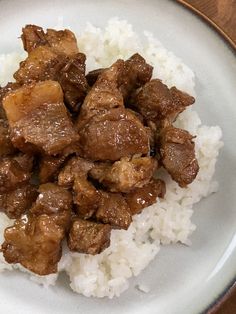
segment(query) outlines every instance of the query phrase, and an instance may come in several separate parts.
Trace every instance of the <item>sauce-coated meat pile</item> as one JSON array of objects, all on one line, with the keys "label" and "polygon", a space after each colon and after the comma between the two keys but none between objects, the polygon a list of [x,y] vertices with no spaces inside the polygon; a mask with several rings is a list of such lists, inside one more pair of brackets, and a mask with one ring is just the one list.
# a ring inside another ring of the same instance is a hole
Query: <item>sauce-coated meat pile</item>
[{"label": "sauce-coated meat pile", "polygon": [[62,254],[62,243],[65,238],[71,251],[89,254],[98,254],[109,246],[111,229],[127,229],[132,221],[132,215],[140,213],[142,209],[156,202],[157,198],[165,196],[165,183],[158,178],[158,168],[164,167],[178,184],[184,188],[194,180],[198,171],[198,163],[195,157],[193,137],[187,131],[176,128],[172,125],[178,114],[194,103],[194,98],[174,87],[169,88],[156,78],[151,80],[153,68],[137,53],[127,60],[118,60],[108,68],[95,70],[85,75],[85,55],[79,52],[74,34],[70,30],[56,31],[49,28],[46,33],[40,26],[28,25],[23,29],[22,40],[28,55],[14,75],[15,80],[0,89],[0,208],[8,217],[16,219],[13,225],[6,229],[1,249],[7,263],[19,263],[31,271],[40,275],[55,273]]}]

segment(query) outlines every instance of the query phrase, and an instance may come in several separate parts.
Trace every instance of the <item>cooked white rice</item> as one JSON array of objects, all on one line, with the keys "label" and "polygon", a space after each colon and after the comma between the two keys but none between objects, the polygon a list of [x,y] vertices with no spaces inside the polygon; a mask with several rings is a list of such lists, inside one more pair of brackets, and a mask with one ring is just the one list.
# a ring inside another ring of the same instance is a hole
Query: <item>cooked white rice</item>
[{"label": "cooked white rice", "polygon": [[[133,222],[127,231],[113,229],[111,237],[111,246],[99,255],[93,256],[69,252],[66,248],[59,266],[59,271],[65,271],[71,279],[71,289],[88,297],[118,296],[129,287],[128,279],[139,274],[159,252],[161,245],[179,242],[190,245],[189,237],[196,228],[191,219],[193,212],[193,205],[212,193],[217,191],[218,185],[212,179],[219,150],[223,145],[220,140],[222,135],[221,129],[217,126],[213,127],[203,126],[197,113],[190,108],[182,113],[176,122],[177,127],[186,129],[196,136],[196,152],[200,167],[199,173],[195,181],[185,189],[181,189],[176,183],[172,181],[166,173],[161,173],[167,184],[167,192],[164,200],[159,200],[153,205],[144,210],[141,214],[134,217]],[[175,86],[195,96],[194,87],[194,73],[178,58],[164,48],[161,43],[149,33],[145,32],[142,38],[134,32],[132,26],[125,21],[121,21],[117,19],[111,19],[104,29],[97,28],[89,23],[83,32],[78,35],[78,43],[80,50],[87,55],[87,70],[109,66],[118,58],[126,59],[136,52],[140,53],[148,62],[154,66],[154,72],[153,77],[158,77],[169,86]],[[0,86],[12,80],[12,74],[17,68],[20,60],[24,58],[25,54],[15,52],[7,55],[0,55]],[[57,274],[41,277],[30,274],[32,280],[45,285],[52,285],[56,283]],[[4,228],[12,223],[4,214],[0,214],[0,240],[2,243]],[[15,268],[19,268],[24,271],[22,267],[6,264],[1,254],[0,259],[0,270],[11,270]],[[139,289],[148,293],[150,288],[140,284]]]}]

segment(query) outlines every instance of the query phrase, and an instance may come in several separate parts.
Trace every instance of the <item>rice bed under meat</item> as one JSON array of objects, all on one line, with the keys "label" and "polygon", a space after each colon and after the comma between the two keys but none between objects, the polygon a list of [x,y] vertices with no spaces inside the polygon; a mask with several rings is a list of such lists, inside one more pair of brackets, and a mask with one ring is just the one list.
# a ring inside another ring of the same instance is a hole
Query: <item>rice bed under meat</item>
[{"label": "rice bed under meat", "polygon": [[[217,182],[212,180],[219,151],[223,144],[221,141],[222,133],[219,126],[211,127],[201,125],[201,121],[196,111],[188,107],[179,117],[175,124],[178,127],[188,130],[191,134],[196,135],[196,154],[200,168],[198,175],[194,182],[185,189],[181,188],[163,172],[167,187],[167,192],[164,199],[159,199],[157,203],[147,208],[140,214],[133,217],[133,222],[127,231],[123,230],[112,230],[111,245],[101,254],[94,256],[65,251],[59,265],[59,270],[64,271],[69,275],[71,282],[71,289],[88,297],[118,296],[128,288],[128,278],[138,275],[150,262],[156,256],[162,245],[179,242],[190,245],[189,237],[196,228],[191,219],[193,212],[193,205],[212,193],[217,191],[218,187]],[[136,52],[140,53],[154,68],[153,77],[157,77],[170,87],[174,85],[178,88],[195,96],[194,87],[194,73],[178,58],[168,51],[149,33],[145,31],[145,42],[142,41],[127,22],[112,18],[104,29],[97,28],[89,24],[83,32],[78,35],[78,44],[80,51],[87,55],[87,71],[97,68],[110,66],[118,58],[126,59]],[[0,56],[0,86],[12,80],[12,74],[17,68],[20,60],[24,59],[24,54],[14,53]],[[58,274],[41,277],[30,273],[32,280],[45,285],[55,285]],[[13,222],[0,212],[0,239],[2,243],[4,229]],[[24,271],[23,267],[11,265],[6,263],[1,253],[0,258],[0,271],[18,268]]]}]

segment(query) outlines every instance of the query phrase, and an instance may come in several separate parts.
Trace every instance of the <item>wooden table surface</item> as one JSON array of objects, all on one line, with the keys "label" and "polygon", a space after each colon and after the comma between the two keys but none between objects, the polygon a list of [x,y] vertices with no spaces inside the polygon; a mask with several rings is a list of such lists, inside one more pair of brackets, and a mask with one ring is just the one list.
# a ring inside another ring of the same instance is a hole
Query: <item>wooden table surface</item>
[{"label": "wooden table surface", "polygon": [[[236,0],[177,0],[180,2],[202,16],[206,20],[215,27],[218,32],[221,33],[230,44],[236,52]],[[214,310],[210,310],[208,314],[236,314],[236,286],[218,305]]]},{"label": "wooden table surface", "polygon": [[[215,27],[215,29],[223,35],[233,47],[236,51],[236,0],[176,0],[182,3],[199,14]],[[236,314],[235,312],[231,314]]]}]

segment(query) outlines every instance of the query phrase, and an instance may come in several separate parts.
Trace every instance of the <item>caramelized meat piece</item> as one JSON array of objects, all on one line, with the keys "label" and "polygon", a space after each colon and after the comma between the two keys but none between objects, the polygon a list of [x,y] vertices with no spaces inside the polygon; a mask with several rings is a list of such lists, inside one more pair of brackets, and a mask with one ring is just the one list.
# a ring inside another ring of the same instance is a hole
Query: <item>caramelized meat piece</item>
[{"label": "caramelized meat piece", "polygon": [[179,113],[181,113],[187,106],[192,105],[195,101],[193,97],[181,91],[174,87],[170,89],[158,79],[154,79],[147,83],[139,90],[135,94],[132,99],[132,105],[144,116],[146,120],[150,120],[155,121],[166,119],[170,120],[171,122],[175,120]]},{"label": "caramelized meat piece", "polygon": [[88,89],[88,85],[85,76],[85,62],[86,58],[84,54],[78,53],[69,60],[57,75],[55,79],[59,81],[64,92],[64,96],[65,102],[72,111],[77,112],[83,102],[86,95]]},{"label": "caramelized meat piece", "polygon": [[36,202],[34,206],[32,207],[31,212],[38,215],[42,214],[46,214],[49,215],[59,213],[62,211],[70,211],[72,204],[72,196],[70,192],[68,190],[53,183],[47,183],[39,186],[39,193],[40,193]]},{"label": "caramelized meat piece", "polygon": [[173,179],[178,183],[180,187],[185,187],[192,182],[195,178],[198,172],[199,168],[195,155],[194,147],[193,136],[184,130],[172,127],[166,127],[161,133],[160,138],[161,146],[160,150],[161,158],[162,163]]},{"label": "caramelized meat piece", "polygon": [[20,63],[20,67],[13,76],[19,84],[28,84],[35,81],[37,82],[47,80],[54,79],[58,72],[62,69],[65,64],[66,60],[66,56],[58,56],[50,47],[44,46],[40,46],[30,52],[29,56],[25,60]]},{"label": "caramelized meat piece", "polygon": [[23,28],[22,29],[22,33],[21,37],[23,44],[25,52],[26,51],[29,53],[37,47],[39,46],[48,45],[48,42],[45,35],[44,31],[43,31],[42,27],[41,27],[34,25],[27,25]]},{"label": "caramelized meat piece", "polygon": [[129,193],[125,195],[126,202],[127,202],[130,208],[132,215],[137,214],[141,212],[143,208],[147,207],[155,203],[157,198],[158,197],[163,198],[165,194],[166,190],[164,181],[157,179],[152,179],[152,180],[141,188],[138,188]]},{"label": "caramelized meat piece", "polygon": [[40,183],[46,183],[52,180],[56,179],[61,167],[65,161],[66,157],[64,156],[52,157],[54,156],[43,156],[40,162],[39,171],[39,175]]},{"label": "caramelized meat piece", "polygon": [[77,205],[76,210],[77,213],[80,218],[87,219],[91,217],[97,209],[99,205],[100,198],[100,194],[93,185],[93,184],[83,177],[77,177],[74,182],[73,188],[74,194],[74,195],[73,199],[75,204]]},{"label": "caramelized meat piece", "polygon": [[47,29],[46,38],[50,47],[56,52],[59,54],[64,54],[70,56],[72,56],[79,52],[75,35],[69,30],[68,29],[62,30],[57,31],[53,29]]},{"label": "caramelized meat piece", "polygon": [[27,184],[20,187],[15,190],[7,192],[0,194],[0,211],[1,211],[5,212],[8,217],[12,219],[20,218],[22,214],[26,213],[26,211],[30,208],[32,204],[36,199],[38,194],[37,191],[36,187],[30,184]]},{"label": "caramelized meat piece", "polygon": [[53,221],[49,215],[41,215],[37,217],[29,216],[27,219],[23,218],[15,221],[13,226],[6,228],[4,235],[5,240],[2,246],[1,250],[5,259],[9,263],[19,263],[29,270],[39,275],[46,275],[57,272],[57,264],[61,257],[62,252],[61,245],[64,236],[64,232],[63,228],[57,225],[54,220]]},{"label": "caramelized meat piece", "polygon": [[106,70],[108,69],[106,68],[99,68],[101,69],[97,69],[89,72],[86,76],[87,81],[89,85],[89,86],[93,86],[97,80],[100,74],[101,74]]},{"label": "caramelized meat piece", "polygon": [[37,216],[45,214],[49,216],[56,224],[65,229],[69,227],[71,215],[72,201],[72,196],[70,192],[64,188],[52,183],[48,183],[40,186],[39,189],[39,195],[34,205],[31,209],[30,212]]},{"label": "caramelized meat piece", "polygon": [[183,107],[181,112],[186,109],[186,107],[190,106],[190,105],[194,104],[195,100],[196,99],[192,96],[184,92],[179,90],[175,87],[171,87],[170,90],[170,91],[173,101],[178,109],[179,108]]},{"label": "caramelized meat piece", "polygon": [[58,154],[66,147],[78,140],[78,136],[74,128],[67,111],[63,103],[63,94],[60,86],[57,82],[51,81],[45,81],[25,86],[12,93],[8,94],[4,100],[3,105],[7,115],[11,129],[11,136],[14,146],[25,152],[43,152],[50,155],[54,155]]},{"label": "caramelized meat piece", "polygon": [[90,174],[93,178],[97,180],[105,186],[112,192],[122,192],[127,193],[139,187],[141,187],[149,182],[158,166],[157,160],[153,158],[147,157],[142,157],[140,158],[134,158],[130,160],[128,158],[124,158],[119,161],[115,162],[113,165],[109,164],[97,164],[91,169]]},{"label": "caramelized meat piece", "polygon": [[111,226],[107,224],[102,224],[76,218],[73,222],[69,235],[68,240],[68,246],[71,251],[77,251],[75,252],[90,254],[95,255],[100,253],[106,248],[110,245],[110,238]]},{"label": "caramelized meat piece", "polygon": [[57,31],[53,29],[47,29],[46,34],[41,27],[34,25],[26,25],[22,30],[21,38],[23,42],[24,49],[29,53],[39,46],[47,46],[52,48],[56,53],[60,54],[73,55],[78,53],[77,41],[74,34],[69,30],[63,30]]},{"label": "caramelized meat piece", "polygon": [[41,152],[50,155],[55,155],[59,154],[74,141],[78,140],[78,137],[73,127],[73,125],[68,115],[65,106],[61,103],[56,104],[44,104],[36,109],[31,113],[14,124],[11,134],[12,141],[14,145],[24,152]]},{"label": "caramelized meat piece", "polygon": [[91,217],[94,213],[98,207],[98,205],[100,198],[100,194],[92,184],[92,183],[87,180],[87,174],[89,170],[93,167],[93,163],[86,160],[78,157],[74,157],[65,166],[60,173],[58,177],[58,181],[59,185],[70,187],[73,187],[74,195],[73,199],[75,204],[77,205],[76,208],[77,214],[82,218],[87,219]]},{"label": "caramelized meat piece", "polygon": [[62,186],[71,187],[73,186],[74,180],[78,177],[85,177],[86,179],[88,171],[93,167],[93,163],[85,159],[78,157],[72,157],[66,164],[59,174],[58,179],[58,184]]},{"label": "caramelized meat piece", "polygon": [[153,68],[151,65],[147,64],[144,58],[137,53],[136,52],[131,58],[126,61],[125,60],[124,70],[120,78],[120,89],[125,100],[129,97],[131,92],[135,89],[143,85],[149,81],[151,80]]},{"label": "caramelized meat piece", "polygon": [[154,79],[147,83],[136,93],[134,99],[133,97],[132,103],[140,113],[144,116],[146,120],[160,120],[166,118],[167,114],[172,114],[176,109],[172,100],[170,92],[167,86],[157,79]]},{"label": "caramelized meat piece", "polygon": [[13,145],[11,141],[10,136],[9,126],[7,120],[1,119],[0,120],[0,157],[2,157],[8,155],[14,154],[16,150]]},{"label": "caramelized meat piece", "polygon": [[8,192],[9,190],[13,190],[17,187],[23,184],[28,181],[29,181],[30,177],[30,171],[25,171],[20,165],[17,161],[12,158],[5,158],[0,161],[0,193],[4,192]]},{"label": "caramelized meat piece", "polygon": [[121,194],[117,193],[110,193],[102,192],[102,196],[100,202],[99,207],[96,213],[96,216],[97,220],[102,222],[106,224],[106,223],[110,224],[113,228],[123,229],[127,230],[132,221],[132,217],[129,206],[128,205],[125,199]]},{"label": "caramelized meat piece", "polygon": [[124,108],[123,99],[122,95],[118,88],[118,81],[121,74],[124,68],[124,60],[118,60],[109,68],[104,71],[99,77],[94,85],[90,91],[87,95],[81,108],[80,114],[77,123],[79,129],[82,129],[86,123],[88,123],[89,119],[95,115],[102,114],[108,110],[115,108]]},{"label": "caramelized meat piece", "polygon": [[116,161],[123,157],[130,156],[137,154],[147,154],[149,150],[149,140],[147,130],[136,116],[126,109],[119,108],[117,109],[112,109],[103,114],[99,114],[90,119],[88,123],[79,132],[80,136],[81,154],[84,157],[95,161],[98,160],[107,160]]},{"label": "caramelized meat piece", "polygon": [[63,103],[63,94],[60,86],[57,82],[51,81],[47,81],[24,86],[10,93],[8,93],[3,102],[3,106],[6,112],[7,118],[9,122],[10,127],[13,127],[16,122],[25,117],[25,116],[33,111],[41,105],[44,104]]}]

